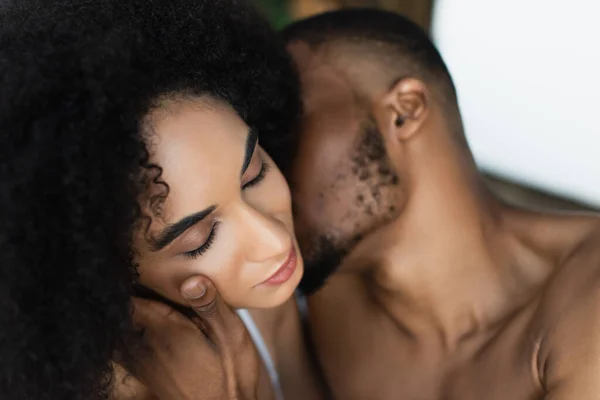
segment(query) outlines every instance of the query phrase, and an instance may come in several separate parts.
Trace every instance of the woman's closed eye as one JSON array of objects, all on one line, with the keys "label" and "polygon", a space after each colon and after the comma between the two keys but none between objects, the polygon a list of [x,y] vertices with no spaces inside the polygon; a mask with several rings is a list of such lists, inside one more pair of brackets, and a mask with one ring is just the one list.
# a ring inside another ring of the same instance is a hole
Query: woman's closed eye
[{"label": "woman's closed eye", "polygon": [[261,183],[265,177],[268,171],[269,165],[265,162],[260,149],[257,144],[254,150],[252,157],[249,164],[242,177],[241,182],[241,186],[242,190],[248,189]]},{"label": "woman's closed eye", "polygon": [[193,250],[183,253],[184,256],[191,259],[195,259],[203,254],[208,251],[210,247],[213,243],[217,232],[218,227],[221,223],[219,221],[215,221],[212,226],[211,230],[205,242],[199,247]]},{"label": "woman's closed eye", "polygon": [[245,190],[249,188],[257,185],[261,183],[264,179],[269,169],[269,165],[265,161],[261,161],[261,167],[258,174],[256,176],[246,183],[242,185],[242,190]]}]

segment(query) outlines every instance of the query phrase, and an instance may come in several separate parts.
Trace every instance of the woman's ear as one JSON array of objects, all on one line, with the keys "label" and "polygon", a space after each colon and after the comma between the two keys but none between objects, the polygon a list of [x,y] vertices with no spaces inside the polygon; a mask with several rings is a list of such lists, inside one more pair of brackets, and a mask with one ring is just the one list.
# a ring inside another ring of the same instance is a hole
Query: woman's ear
[{"label": "woman's ear", "polygon": [[396,141],[403,141],[408,140],[419,132],[428,114],[429,93],[425,84],[420,80],[413,78],[403,78],[398,81],[380,98],[375,100],[374,108],[374,114],[382,133]]}]

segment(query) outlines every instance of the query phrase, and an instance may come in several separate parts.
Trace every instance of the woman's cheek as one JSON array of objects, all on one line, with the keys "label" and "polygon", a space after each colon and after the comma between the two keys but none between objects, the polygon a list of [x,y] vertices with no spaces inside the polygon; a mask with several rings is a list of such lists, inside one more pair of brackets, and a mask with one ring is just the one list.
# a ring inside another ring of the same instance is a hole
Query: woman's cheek
[{"label": "woman's cheek", "polygon": [[251,303],[251,299],[249,295],[250,291],[249,288],[243,286],[239,280],[232,277],[220,275],[220,276],[215,277],[213,281],[219,293],[226,304],[233,308],[246,308]]},{"label": "woman's cheek", "polygon": [[243,269],[244,261],[242,260],[236,261],[238,257],[231,257],[232,253],[228,253],[230,257],[226,260],[222,259],[209,267],[206,266],[201,274],[210,279],[214,284],[223,300],[232,307],[241,308],[247,306],[247,298],[250,291],[249,284],[244,286],[244,273]]}]

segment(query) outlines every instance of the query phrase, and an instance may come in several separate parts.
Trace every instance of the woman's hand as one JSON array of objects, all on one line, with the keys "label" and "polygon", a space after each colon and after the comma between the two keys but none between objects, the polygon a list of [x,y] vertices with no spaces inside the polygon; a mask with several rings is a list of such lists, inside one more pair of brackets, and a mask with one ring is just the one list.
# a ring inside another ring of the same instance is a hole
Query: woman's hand
[{"label": "woman's hand", "polygon": [[196,276],[187,280],[181,287],[182,294],[197,315],[190,319],[163,303],[134,297],[134,324],[144,332],[141,338],[133,347],[134,365],[128,365],[131,373],[143,383],[161,400],[222,400],[256,400],[259,374],[259,359],[251,339],[244,325],[234,312],[224,303],[213,284],[207,279],[200,276]]}]

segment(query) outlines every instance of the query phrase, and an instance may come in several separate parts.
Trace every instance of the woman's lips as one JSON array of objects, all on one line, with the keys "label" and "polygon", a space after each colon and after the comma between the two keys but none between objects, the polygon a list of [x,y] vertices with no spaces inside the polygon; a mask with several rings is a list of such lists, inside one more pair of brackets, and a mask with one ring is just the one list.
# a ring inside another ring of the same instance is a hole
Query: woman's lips
[{"label": "woman's lips", "polygon": [[297,266],[297,257],[296,250],[293,244],[287,258],[277,271],[273,275],[263,282],[263,284],[269,285],[273,286],[282,284],[289,280],[295,271]]}]

